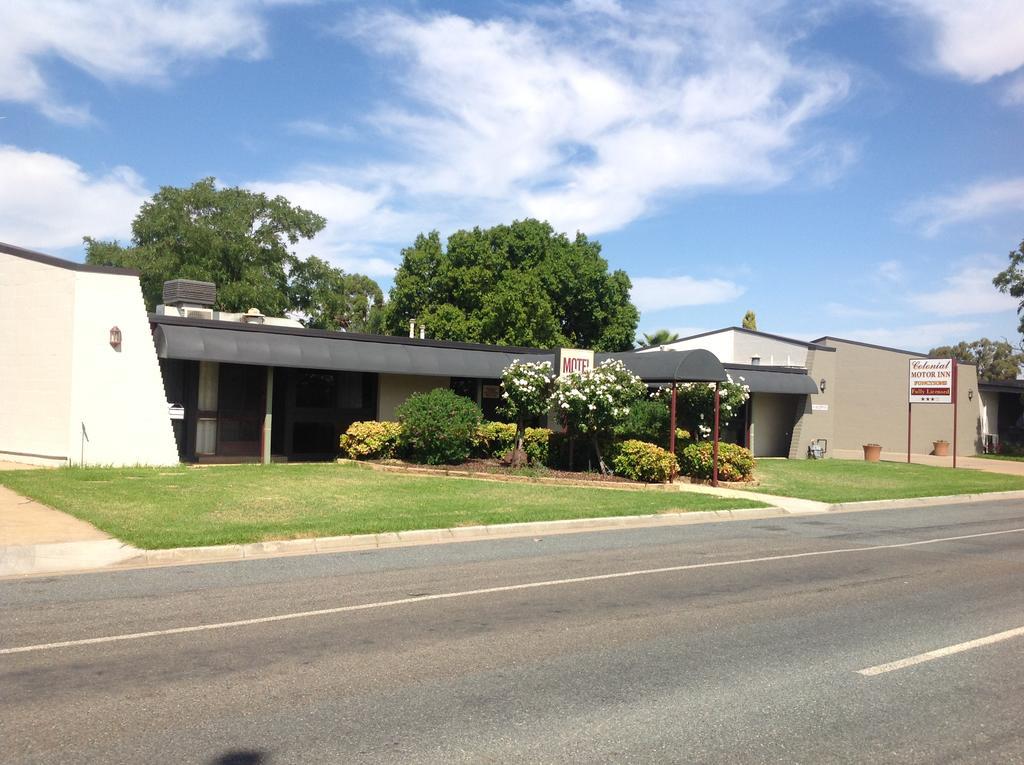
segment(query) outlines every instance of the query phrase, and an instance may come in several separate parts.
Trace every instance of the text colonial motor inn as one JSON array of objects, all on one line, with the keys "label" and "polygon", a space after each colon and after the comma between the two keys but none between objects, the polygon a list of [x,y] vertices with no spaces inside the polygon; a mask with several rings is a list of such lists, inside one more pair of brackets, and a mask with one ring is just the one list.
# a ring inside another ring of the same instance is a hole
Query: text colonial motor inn
[{"label": "text colonial motor inn", "polygon": [[[179,280],[165,284],[164,304],[147,316],[136,272],[74,263],[9,245],[0,245],[0,459],[41,464],[167,465],[181,461],[282,461],[334,459],[340,433],[354,420],[392,419],[396,408],[412,393],[446,386],[479,402],[486,417],[496,417],[501,371],[515,359],[563,363],[575,370],[616,357],[653,388],[688,381],[712,382],[742,377],[752,396],[723,439],[750,446],[757,456],[804,457],[813,441],[827,440],[827,456],[854,456],[864,443],[879,443],[894,453],[906,448],[908,360],[923,355],[829,337],[807,342],[733,327],[690,337],[659,348],[611,354],[584,351],[518,348],[310,330],[292,319],[263,316],[257,309],[241,315],[214,311],[215,285]],[[978,383],[974,367],[960,365],[958,452],[973,455],[1019,422],[1021,392],[1011,385]],[[915,407],[912,451],[927,454],[936,440],[952,440],[952,416],[947,405]]]}]

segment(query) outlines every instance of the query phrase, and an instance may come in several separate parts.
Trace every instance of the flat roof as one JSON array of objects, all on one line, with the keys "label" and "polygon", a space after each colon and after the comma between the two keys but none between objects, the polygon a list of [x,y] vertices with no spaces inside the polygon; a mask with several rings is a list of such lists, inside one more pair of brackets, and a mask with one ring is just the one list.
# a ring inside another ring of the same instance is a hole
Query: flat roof
[{"label": "flat roof", "polygon": [[75,262],[5,243],[0,242],[0,253],[6,254],[47,265],[78,272],[111,274],[118,275],[140,276],[140,272],[134,269],[114,267]]}]

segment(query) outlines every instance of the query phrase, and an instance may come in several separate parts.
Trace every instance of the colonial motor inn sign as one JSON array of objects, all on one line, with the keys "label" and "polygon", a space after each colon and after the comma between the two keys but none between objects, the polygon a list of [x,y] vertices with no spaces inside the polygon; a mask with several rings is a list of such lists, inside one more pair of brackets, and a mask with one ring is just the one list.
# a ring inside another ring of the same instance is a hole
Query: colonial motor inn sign
[{"label": "colonial motor inn sign", "polygon": [[591,350],[561,348],[558,353],[556,373],[558,377],[574,372],[582,372],[591,370],[594,365],[594,352]]},{"label": "colonial motor inn sign", "polygon": [[952,359],[911,359],[909,363],[909,403],[949,404],[953,402],[952,395],[954,372],[954,363]]}]

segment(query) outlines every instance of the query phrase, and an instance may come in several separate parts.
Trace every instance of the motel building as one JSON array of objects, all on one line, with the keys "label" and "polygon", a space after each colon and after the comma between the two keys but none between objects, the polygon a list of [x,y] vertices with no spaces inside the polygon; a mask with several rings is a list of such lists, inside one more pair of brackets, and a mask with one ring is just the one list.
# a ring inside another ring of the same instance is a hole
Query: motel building
[{"label": "motel building", "polygon": [[[863,443],[881,443],[887,456],[907,451],[908,363],[922,354],[829,337],[808,342],[733,327],[685,338],[662,347],[617,353],[521,348],[313,330],[292,319],[265,316],[256,308],[243,314],[214,311],[216,285],[181,279],[164,284],[163,304],[147,315],[136,271],[74,263],[0,242],[0,460],[48,465],[169,465],[181,462],[249,462],[334,460],[340,436],[354,420],[394,420],[396,408],[412,394],[444,386],[479,402],[486,418],[496,418],[501,371],[516,359],[572,366],[618,359],[653,388],[689,382],[715,383],[731,378],[748,386],[752,397],[721,438],[750,447],[756,456],[805,458],[811,445],[824,446],[826,457],[861,457]],[[973,366],[959,365],[957,454],[970,455],[1017,433],[1021,420],[1021,383],[979,383]],[[928,455],[938,439],[953,440],[953,406],[914,404],[911,451]]]}]

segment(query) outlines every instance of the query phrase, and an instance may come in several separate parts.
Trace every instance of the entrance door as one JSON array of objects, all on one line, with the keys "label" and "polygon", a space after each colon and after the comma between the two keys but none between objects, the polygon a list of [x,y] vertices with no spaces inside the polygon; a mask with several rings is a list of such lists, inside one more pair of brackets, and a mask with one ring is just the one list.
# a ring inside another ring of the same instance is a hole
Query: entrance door
[{"label": "entrance door", "polygon": [[266,367],[221,363],[219,373],[218,404],[218,456],[235,457],[259,457],[265,409],[266,381]]}]

